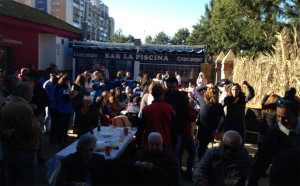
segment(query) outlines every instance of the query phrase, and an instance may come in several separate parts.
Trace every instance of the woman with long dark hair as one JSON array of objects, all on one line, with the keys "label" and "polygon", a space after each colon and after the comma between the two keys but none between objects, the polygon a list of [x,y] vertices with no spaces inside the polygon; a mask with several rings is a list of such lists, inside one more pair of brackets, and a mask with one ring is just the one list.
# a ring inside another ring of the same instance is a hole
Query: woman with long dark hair
[{"label": "woman with long dark hair", "polygon": [[213,84],[210,84],[199,87],[197,87],[195,93],[199,102],[201,106],[198,120],[196,124],[199,126],[197,140],[198,138],[198,157],[200,161],[205,152],[207,148],[207,145],[211,142],[221,126],[225,119],[225,117],[222,105],[218,102],[218,97],[219,93],[217,87],[216,88]]},{"label": "woman with long dark hair", "polygon": [[85,85],[85,77],[81,75],[78,75],[76,80],[72,86],[72,92],[76,91],[79,93],[72,99],[72,103],[73,109],[75,113],[74,119],[73,124],[74,122],[74,127],[78,127],[78,120],[80,115],[82,114],[81,109],[83,108],[84,104],[84,96],[90,96],[90,93],[86,90]]},{"label": "woman with long dark hair", "polygon": [[116,88],[112,91],[111,96],[109,100],[109,101],[111,105],[111,112],[116,114],[117,116],[125,107],[126,109],[127,104],[125,104],[121,106],[119,105],[118,98],[121,93],[121,91],[119,87]]},{"label": "woman with long dark hair", "polygon": [[229,131],[227,130],[232,130],[236,131],[241,135],[243,143],[244,145],[245,135],[245,111],[246,103],[251,100],[254,96],[254,90],[247,81],[243,81],[243,85],[246,85],[249,93],[246,97],[243,91],[242,93],[241,86],[237,83],[232,83],[231,90],[231,94],[226,97],[225,97],[223,106],[226,107],[227,114],[226,115],[224,128],[224,132]]}]

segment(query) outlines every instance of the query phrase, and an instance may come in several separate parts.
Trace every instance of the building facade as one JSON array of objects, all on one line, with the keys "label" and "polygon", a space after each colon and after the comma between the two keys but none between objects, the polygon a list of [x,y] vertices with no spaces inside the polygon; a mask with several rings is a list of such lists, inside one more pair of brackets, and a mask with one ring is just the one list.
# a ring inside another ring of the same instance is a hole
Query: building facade
[{"label": "building facade", "polygon": [[110,76],[110,81],[113,81],[118,71],[126,71],[131,73],[134,81],[141,71],[149,73],[151,77],[155,77],[157,73],[165,74],[166,71],[169,71],[170,75],[174,76],[175,72],[179,72],[182,78],[183,85],[187,86],[189,81],[195,81],[200,71],[200,65],[205,63],[206,46],[202,45],[191,46],[183,45],[147,45],[135,46],[131,43],[108,43],[100,42],[102,43],[91,42],[73,41],[73,73],[74,79],[77,74],[80,74],[86,70],[92,70],[95,64],[104,64],[109,71]]},{"label": "building facade", "polygon": [[87,40],[92,41],[106,42],[110,40],[112,35],[114,34],[114,19],[111,17],[109,17],[109,7],[104,4],[101,0],[41,0],[14,0],[16,1],[38,9],[54,16],[57,18],[62,20],[78,28],[82,29],[83,27],[84,16],[84,12],[87,11],[88,19],[87,18],[88,25],[87,36]]},{"label": "building facade", "polygon": [[[51,63],[56,64],[60,70],[70,70],[72,67],[72,48],[68,47],[70,40],[79,40],[81,37],[81,30],[69,24],[50,15],[16,2],[5,0],[0,0],[0,4],[4,6],[0,10],[0,68],[6,70],[9,74],[15,70],[19,70],[24,67],[28,67],[30,64],[34,64],[37,70],[44,70],[49,67]],[[35,18],[39,16],[39,20]]]}]

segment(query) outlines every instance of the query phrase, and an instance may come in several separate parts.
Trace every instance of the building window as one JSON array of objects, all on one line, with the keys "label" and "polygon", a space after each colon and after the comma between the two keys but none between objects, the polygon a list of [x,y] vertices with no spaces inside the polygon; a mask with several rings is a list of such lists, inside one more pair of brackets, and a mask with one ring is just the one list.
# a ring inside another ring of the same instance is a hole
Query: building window
[{"label": "building window", "polygon": [[56,12],[59,12],[59,9],[56,9]]},{"label": "building window", "polygon": [[56,2],[56,6],[59,6],[61,4],[58,2]]},{"label": "building window", "polygon": [[57,16],[55,17],[59,19],[59,16]]}]

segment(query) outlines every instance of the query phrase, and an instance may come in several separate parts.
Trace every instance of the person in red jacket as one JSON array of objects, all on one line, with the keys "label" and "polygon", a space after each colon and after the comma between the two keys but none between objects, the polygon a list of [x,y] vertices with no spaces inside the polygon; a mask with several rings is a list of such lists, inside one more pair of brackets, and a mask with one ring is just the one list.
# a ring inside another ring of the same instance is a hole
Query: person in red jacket
[{"label": "person in red jacket", "polygon": [[137,132],[137,143],[141,145],[142,137],[144,138],[143,142],[146,147],[148,146],[147,141],[148,143],[148,135],[152,132],[158,132],[162,135],[163,139],[163,146],[168,148],[168,147],[176,145],[176,141],[177,135],[175,134],[176,130],[175,120],[174,121],[175,114],[174,110],[172,106],[162,101],[163,100],[164,92],[162,85],[157,84],[152,87],[152,93],[154,100],[151,105],[144,107],[142,111],[140,116],[141,120],[140,125]]}]

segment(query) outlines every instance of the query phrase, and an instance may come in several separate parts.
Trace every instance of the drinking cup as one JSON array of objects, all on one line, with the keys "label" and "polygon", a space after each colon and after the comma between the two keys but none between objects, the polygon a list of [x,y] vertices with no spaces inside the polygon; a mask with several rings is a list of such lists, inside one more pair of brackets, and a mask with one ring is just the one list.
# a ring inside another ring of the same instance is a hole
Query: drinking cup
[{"label": "drinking cup", "polygon": [[105,144],[105,154],[106,156],[110,156],[111,152],[111,145],[112,144],[109,143]]},{"label": "drinking cup", "polygon": [[124,127],[124,136],[127,136],[128,134],[128,130],[129,128],[128,127]]}]

